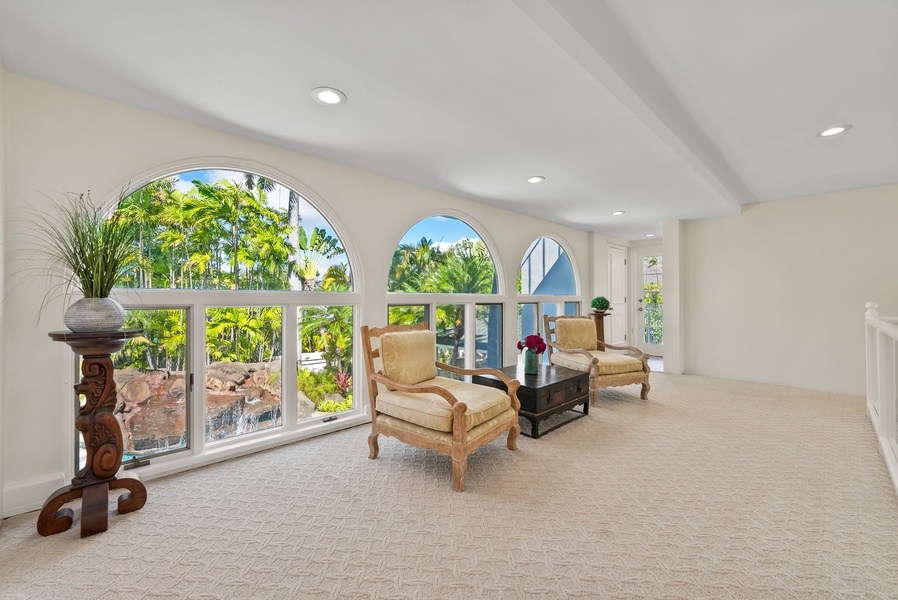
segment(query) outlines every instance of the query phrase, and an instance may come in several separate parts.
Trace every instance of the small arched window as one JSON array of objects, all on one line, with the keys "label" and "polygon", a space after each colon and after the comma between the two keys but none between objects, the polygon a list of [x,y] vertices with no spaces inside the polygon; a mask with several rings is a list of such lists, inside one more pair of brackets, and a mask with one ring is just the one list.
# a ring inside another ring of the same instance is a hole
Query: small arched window
[{"label": "small arched window", "polygon": [[392,324],[430,323],[437,334],[438,360],[463,367],[497,367],[502,365],[502,305],[492,298],[498,291],[497,270],[487,246],[474,229],[460,219],[446,216],[436,216],[422,220],[409,229],[399,242],[389,267],[387,289],[394,294],[388,306],[388,321]]},{"label": "small arched window", "polygon": [[570,258],[562,246],[554,238],[542,237],[534,241],[529,247],[523,258],[518,276],[518,292],[520,296],[534,296],[534,298],[522,298],[518,305],[518,335],[520,339],[532,334],[538,334],[541,329],[542,315],[556,316],[563,315],[578,315],[580,311],[580,302],[567,300],[565,296],[577,295],[576,279]]},{"label": "small arched window", "polygon": [[423,220],[410,228],[402,238],[393,256],[388,277],[388,291],[406,293],[497,294],[496,270],[490,253],[482,239],[469,225],[454,217],[438,216]]},{"label": "small arched window", "polygon": [[519,293],[529,295],[576,295],[576,282],[570,260],[563,248],[557,241],[547,237],[541,237],[533,242],[528,249],[521,264],[519,278],[520,285]]}]

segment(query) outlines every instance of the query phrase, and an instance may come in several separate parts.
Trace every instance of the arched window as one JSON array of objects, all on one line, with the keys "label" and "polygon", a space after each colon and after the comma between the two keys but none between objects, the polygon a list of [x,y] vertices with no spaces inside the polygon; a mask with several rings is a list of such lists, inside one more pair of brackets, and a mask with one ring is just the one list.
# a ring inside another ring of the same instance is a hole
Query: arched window
[{"label": "arched window", "polygon": [[130,218],[138,262],[116,293],[128,310],[127,327],[140,327],[145,334],[132,340],[114,357],[121,407],[117,410],[126,440],[126,459],[188,449],[201,456],[210,445],[228,444],[239,436],[288,434],[353,412],[352,369],[355,300],[348,258],[339,236],[324,216],[300,194],[274,180],[254,173],[223,169],[189,171],[154,181],[121,199],[117,210]]},{"label": "arched window", "polygon": [[539,333],[541,327],[542,315],[556,316],[561,315],[579,315],[580,303],[564,297],[577,294],[575,277],[570,258],[562,246],[554,238],[542,237],[534,241],[529,247],[522,260],[518,278],[518,293],[522,296],[532,296],[527,299],[522,298],[518,305],[518,334],[520,340],[529,335]]},{"label": "arched window", "polygon": [[332,227],[313,206],[299,194],[273,180],[250,173],[225,170],[203,170],[183,173],[152,182],[123,199],[118,210],[132,219],[139,260],[136,267],[123,283],[125,287],[164,289],[311,290],[344,291],[351,289],[349,266],[343,248]]},{"label": "arched window", "polygon": [[486,244],[470,225],[455,217],[435,216],[421,221],[409,229],[399,242],[389,267],[387,289],[394,294],[388,305],[388,320],[392,324],[430,323],[438,338],[438,359],[454,365],[468,367],[501,366],[502,305],[490,297],[498,293],[498,282],[496,268]]}]

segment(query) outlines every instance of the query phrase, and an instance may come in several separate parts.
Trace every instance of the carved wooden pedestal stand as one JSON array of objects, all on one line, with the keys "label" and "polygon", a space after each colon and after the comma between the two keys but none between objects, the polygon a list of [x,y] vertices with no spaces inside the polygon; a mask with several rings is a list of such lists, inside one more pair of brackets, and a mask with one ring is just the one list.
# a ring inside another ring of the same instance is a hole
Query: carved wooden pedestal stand
[{"label": "carved wooden pedestal stand", "polygon": [[148,495],[143,483],[135,479],[117,479],[116,474],[121,466],[123,447],[121,428],[113,414],[117,400],[116,387],[113,377],[114,369],[110,356],[121,349],[127,340],[142,334],[142,329],[126,329],[112,332],[75,333],[70,331],[50,332],[52,340],[66,342],[75,353],[83,356],[81,383],[74,386],[75,391],[85,396],[86,402],[79,410],[75,425],[82,435],[87,453],[85,467],[75,475],[71,484],[58,489],[45,502],[37,521],[37,532],[45,537],[68,530],[72,526],[74,511],[61,505],[82,497],[81,520],[81,538],[107,531],[108,515],[108,493],[110,489],[126,488],[118,499],[118,511],[122,514],[138,510],[144,506]]}]

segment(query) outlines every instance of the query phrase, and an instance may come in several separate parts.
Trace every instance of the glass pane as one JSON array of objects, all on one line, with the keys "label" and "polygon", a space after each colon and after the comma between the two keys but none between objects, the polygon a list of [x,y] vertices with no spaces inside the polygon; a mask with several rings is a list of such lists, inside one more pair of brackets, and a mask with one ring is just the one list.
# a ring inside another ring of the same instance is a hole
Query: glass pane
[{"label": "glass pane", "polygon": [[297,414],[299,420],[314,417],[321,417],[349,410],[353,407],[353,370],[352,366],[354,321],[352,306],[322,306],[318,307],[302,307],[297,310],[299,360],[297,366]]},{"label": "glass pane", "polygon": [[497,278],[492,258],[486,246],[475,231],[461,220],[451,217],[439,216],[422,220],[406,232],[394,253],[388,276],[388,291],[412,293],[458,293],[491,294],[497,293]]},{"label": "glass pane", "polygon": [[465,367],[464,347],[465,343],[465,304],[455,304],[453,305],[438,305],[436,311],[437,360],[454,366]]},{"label": "glass pane", "polygon": [[502,304],[477,304],[476,309],[476,345],[475,368],[483,368],[487,367],[498,368],[502,366]]},{"label": "glass pane", "polygon": [[557,307],[556,303],[542,303],[542,311],[543,315],[547,315],[551,317],[557,316]]},{"label": "glass pane", "polygon": [[133,223],[132,234],[139,258],[137,266],[127,274],[121,286],[136,288],[190,289],[314,290],[346,291],[351,289],[350,272],[347,257],[335,232],[320,212],[297,193],[265,177],[232,170],[213,169],[186,172],[153,182],[124,198],[117,209]]},{"label": "glass pane", "polygon": [[281,425],[281,401],[282,311],[280,307],[230,307],[226,308],[206,308],[205,430],[207,441],[221,440]]},{"label": "glass pane", "polygon": [[[185,377],[186,365],[186,309],[169,309],[165,310],[128,310],[125,328],[143,328],[143,336],[128,340],[122,350],[112,355],[117,393],[117,404],[114,412],[123,432],[123,463],[135,457],[146,457],[187,448],[187,414],[188,388]],[[84,467],[85,452],[83,440],[79,434],[79,469]]]},{"label": "glass pane", "polygon": [[538,305],[535,303],[523,303],[518,305],[518,327],[517,336],[518,340],[523,340],[526,336],[538,333],[540,328],[537,319],[537,311]]},{"label": "glass pane", "polygon": [[564,316],[579,316],[579,306],[580,306],[579,302],[564,302]]},{"label": "glass pane", "polygon": [[388,305],[388,325],[412,325],[416,324],[427,323],[428,305]]},{"label": "glass pane", "polygon": [[663,340],[663,268],[661,255],[643,258],[644,284],[644,318],[645,344],[661,344]]},{"label": "glass pane", "polygon": [[560,245],[554,239],[543,237],[534,241],[528,249],[522,261],[519,276],[520,293],[525,294],[560,295],[572,295],[576,293],[576,284],[572,267],[568,256]]}]

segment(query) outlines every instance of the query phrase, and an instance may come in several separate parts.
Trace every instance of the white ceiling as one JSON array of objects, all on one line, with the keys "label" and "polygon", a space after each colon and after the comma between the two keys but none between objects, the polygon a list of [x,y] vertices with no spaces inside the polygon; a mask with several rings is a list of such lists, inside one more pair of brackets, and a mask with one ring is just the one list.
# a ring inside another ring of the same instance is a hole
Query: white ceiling
[{"label": "white ceiling", "polygon": [[[0,56],[8,70],[571,226],[628,239],[661,233],[662,221],[736,214],[741,204],[898,182],[898,2],[891,0],[165,0],[134,2],[116,0],[0,0]],[[328,108],[311,100],[310,90],[326,84],[348,95],[347,104]],[[848,133],[828,139],[814,135],[831,125],[852,123]],[[534,173],[547,178],[539,185],[525,183]]]}]

